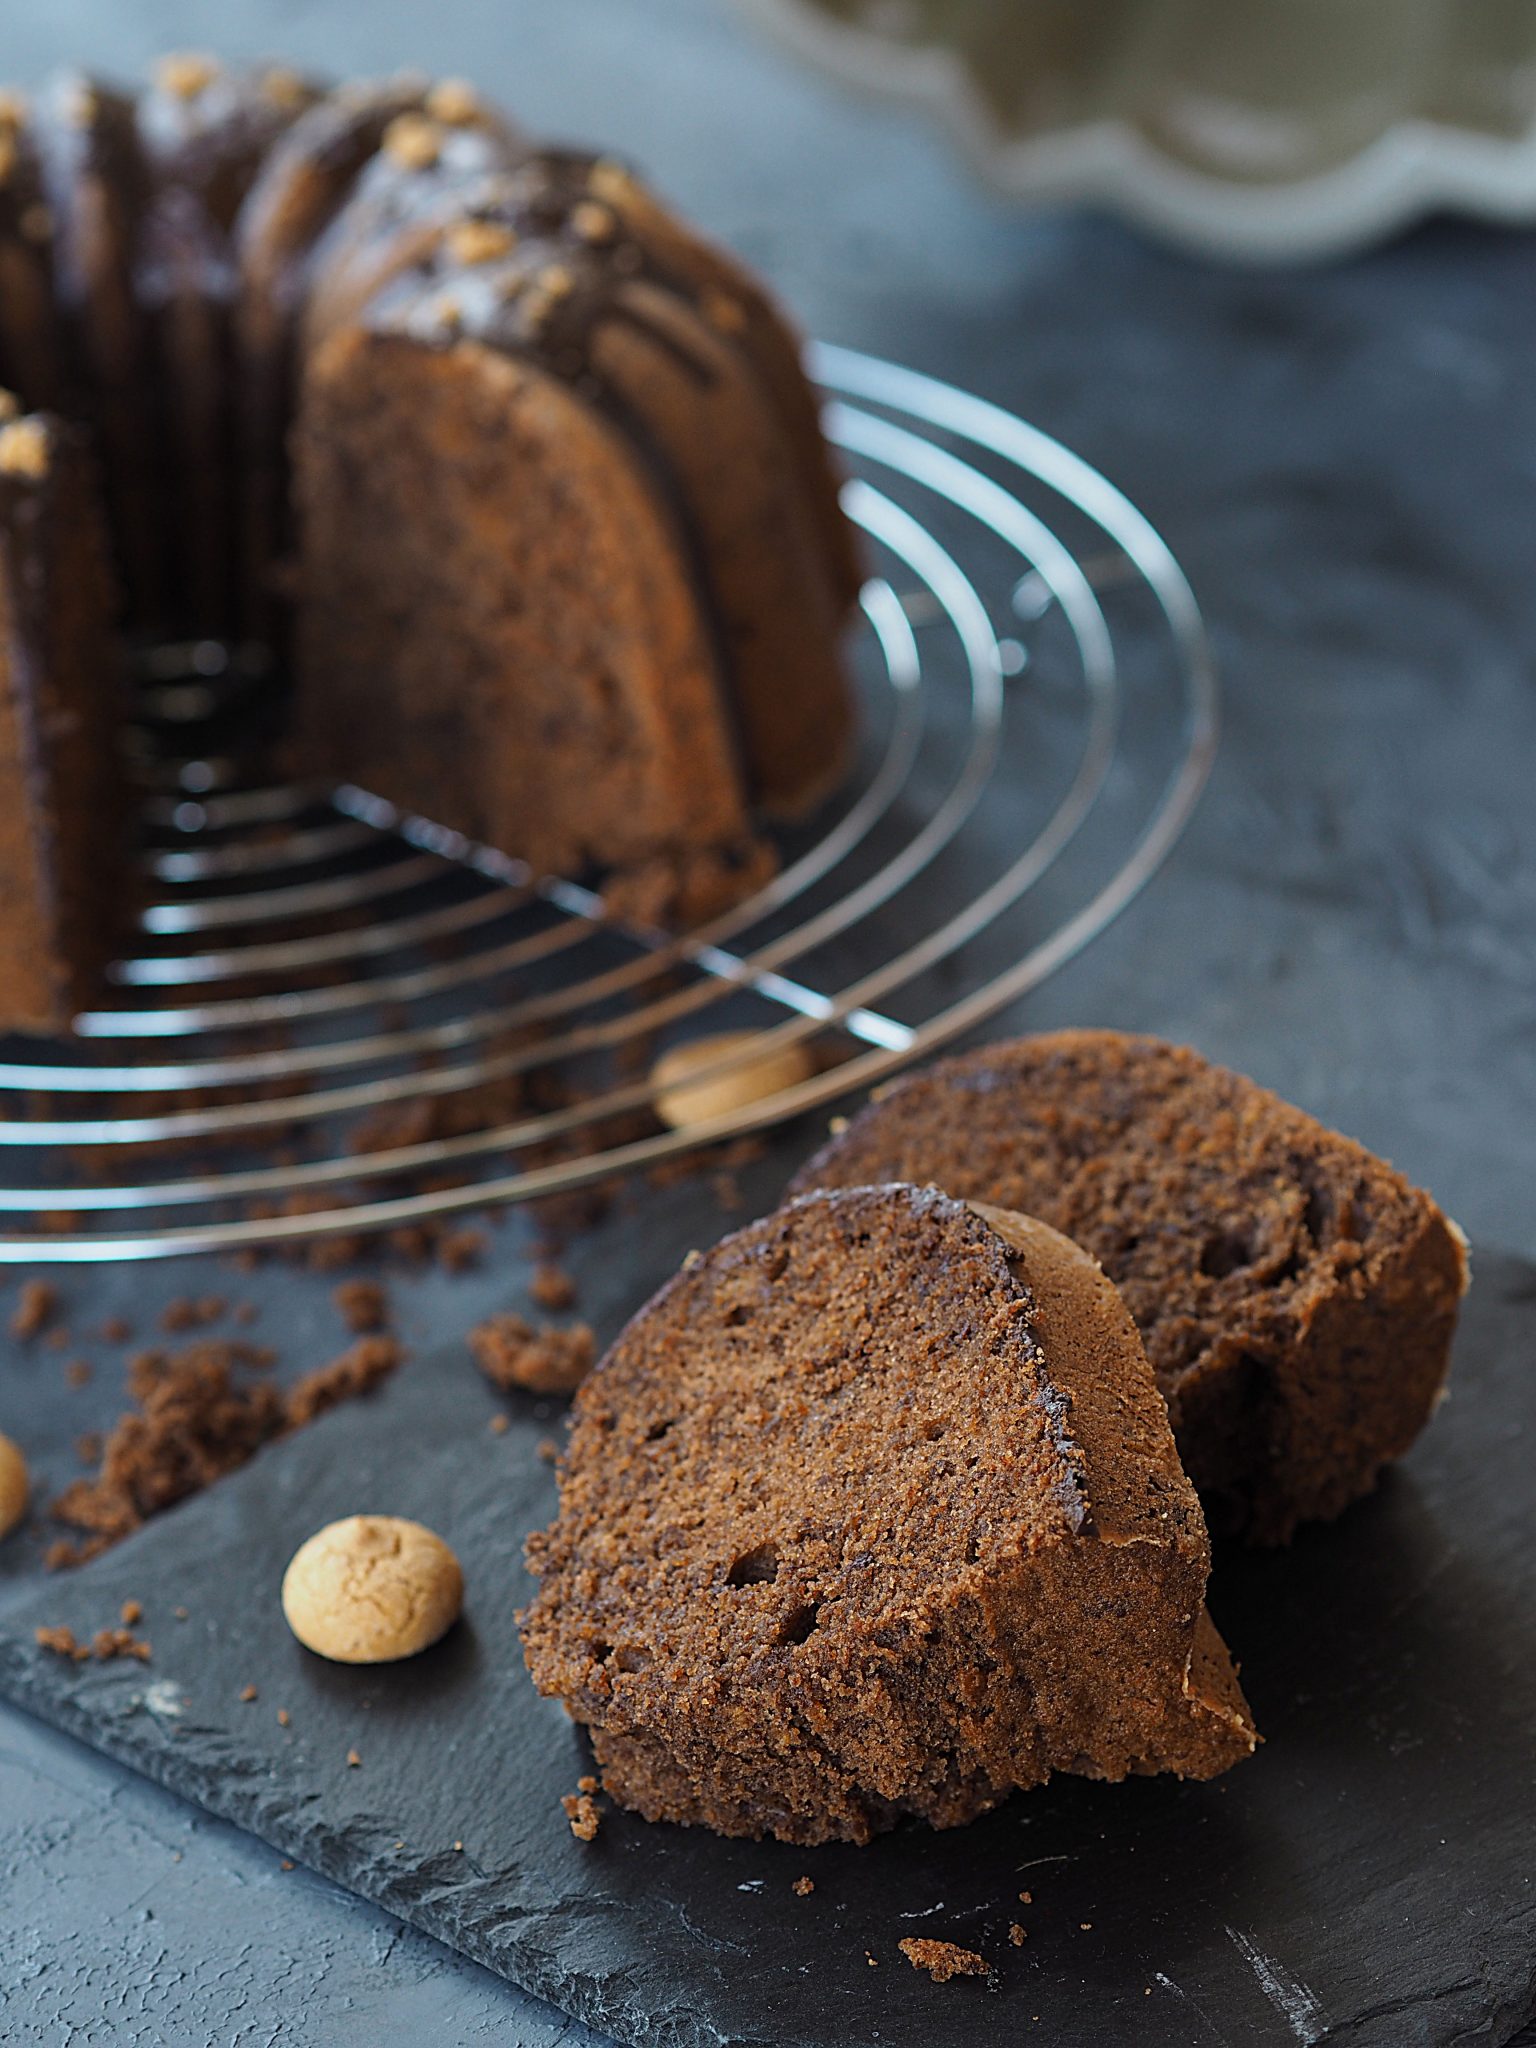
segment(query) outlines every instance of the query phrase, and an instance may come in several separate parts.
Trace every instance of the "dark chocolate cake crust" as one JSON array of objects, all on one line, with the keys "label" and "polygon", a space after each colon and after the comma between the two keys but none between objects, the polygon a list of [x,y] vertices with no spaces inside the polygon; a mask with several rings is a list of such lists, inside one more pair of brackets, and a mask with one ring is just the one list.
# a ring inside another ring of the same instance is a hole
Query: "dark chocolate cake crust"
[{"label": "dark chocolate cake crust", "polygon": [[800,1842],[862,1840],[906,1814],[953,1826],[1060,1770],[1107,1778],[1162,1770],[1204,1779],[1249,1753],[1256,1738],[1228,1659],[1202,1605],[1209,1560],[1206,1533],[1135,1331],[1113,1288],[1082,1251],[1031,1219],[971,1208],[929,1189],[885,1187],[811,1196],[729,1238],[689,1265],[635,1318],[578,1394],[556,1523],[528,1546],[540,1592],[521,1621],[533,1679],[587,1725],[608,1793],[645,1816]]},{"label": "dark chocolate cake crust", "polygon": [[1065,1031],[997,1045],[936,1064],[885,1089],[795,1175],[789,1192],[901,1178],[1035,1213],[1089,1249],[1123,1292],[1166,1398],[1182,1458],[1215,1525],[1270,1543],[1287,1541],[1300,1521],[1337,1515],[1413,1443],[1439,1397],[1467,1269],[1463,1240],[1430,1199],[1369,1152],[1241,1076],[1167,1042],[1104,1031]]}]

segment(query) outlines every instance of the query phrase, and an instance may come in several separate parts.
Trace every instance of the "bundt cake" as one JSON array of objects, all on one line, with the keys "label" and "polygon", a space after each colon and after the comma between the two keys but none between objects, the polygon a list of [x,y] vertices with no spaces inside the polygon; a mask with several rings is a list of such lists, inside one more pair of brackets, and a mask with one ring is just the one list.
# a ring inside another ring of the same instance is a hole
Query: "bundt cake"
[{"label": "bundt cake", "polygon": [[534,1682],[587,1726],[608,1794],[645,1816],[800,1842],[862,1840],[906,1815],[954,1826],[1060,1770],[1109,1779],[1162,1771],[1209,1779],[1252,1751],[1256,1734],[1223,1645],[1202,1606],[1210,1555],[1198,1501],[1178,1463],[1164,1408],[1130,1318],[1113,1287],[1084,1252],[1034,1220],[897,1184],[806,1196],[696,1257],[635,1317],[577,1394],[555,1523],[528,1544],[539,1591],[519,1621]]},{"label": "bundt cake", "polygon": [[23,417],[14,395],[0,391],[0,876],[0,987],[7,1020],[22,1029],[53,1030],[85,999],[109,952],[121,880],[122,790],[118,752],[121,700],[113,626],[114,608],[94,465],[79,431],[46,414]]},{"label": "bundt cake", "polygon": [[1243,1077],[1159,1040],[1082,1029],[1032,1037],[952,1058],[889,1085],[797,1173],[789,1194],[896,1178],[937,1185],[957,1196],[1026,1209],[1072,1237],[1097,1258],[1125,1296],[1168,1404],[1181,1455],[1214,1523],[1263,1542],[1286,1542],[1300,1521],[1331,1517],[1373,1486],[1383,1466],[1410,1448],[1441,1393],[1467,1268],[1463,1239],[1431,1200],[1372,1154]]},{"label": "bundt cake", "polygon": [[[290,762],[303,773],[355,782],[552,872],[594,871],[649,915],[716,907],[755,884],[771,864],[759,821],[803,812],[838,779],[851,738],[851,705],[836,643],[860,577],[795,336],[755,279],[676,219],[619,163],[536,145],[464,83],[405,77],[329,90],[285,67],[237,70],[185,55],[164,60],[137,95],[69,74],[28,102],[0,97],[0,382],[89,432],[98,461],[127,631],[151,637],[257,636],[274,644],[291,679]],[[50,985],[76,986],[82,962],[60,956]],[[0,1026],[41,1021],[0,995]]]}]

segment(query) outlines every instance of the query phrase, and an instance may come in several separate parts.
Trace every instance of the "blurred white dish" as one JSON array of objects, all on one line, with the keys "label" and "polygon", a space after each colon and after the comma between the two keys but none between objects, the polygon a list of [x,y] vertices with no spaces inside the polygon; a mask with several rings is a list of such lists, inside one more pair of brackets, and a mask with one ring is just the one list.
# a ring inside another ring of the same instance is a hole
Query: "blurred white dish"
[{"label": "blurred white dish", "polygon": [[1449,208],[1509,223],[1536,222],[1536,8],[1524,0],[1156,0],[737,0],[747,13],[844,78],[937,108],[993,183],[1021,201],[1102,203],[1186,248],[1257,261],[1300,261],[1352,251],[1436,209]]}]

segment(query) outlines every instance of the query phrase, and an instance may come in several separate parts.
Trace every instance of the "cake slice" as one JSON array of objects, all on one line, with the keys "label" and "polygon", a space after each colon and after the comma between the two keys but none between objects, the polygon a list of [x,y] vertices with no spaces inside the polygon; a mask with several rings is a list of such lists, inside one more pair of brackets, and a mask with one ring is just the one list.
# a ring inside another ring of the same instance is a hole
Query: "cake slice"
[{"label": "cake slice", "polygon": [[[303,391],[293,443],[302,547],[295,758],[305,774],[342,776],[527,860],[537,871],[635,877],[707,869],[725,900],[744,893],[763,872],[753,813],[802,809],[826,793],[845,762],[853,717],[836,641],[846,599],[816,539],[817,522],[778,402],[713,297],[656,257],[591,190],[596,163],[567,151],[525,160],[465,210],[418,256],[352,319],[335,314],[354,293],[322,294],[327,265],[359,270],[343,211],[316,256]],[[432,122],[415,116],[422,149],[440,148]]]},{"label": "cake slice", "polygon": [[1177,1045],[1106,1031],[1069,1031],[1022,1039],[940,1062],[887,1087],[796,1175],[789,1192],[902,1178],[1035,1213],[1091,1251],[1125,1296],[1166,1399],[1183,1461],[1214,1522],[1262,1542],[1286,1542],[1302,1520],[1335,1516],[1413,1444],[1441,1392],[1467,1266],[1464,1239],[1430,1199],[1378,1158],[1252,1082]]},{"label": "cake slice", "polygon": [[[343,83],[301,114],[268,153],[242,204],[234,234],[238,284],[236,327],[242,386],[238,406],[238,429],[244,473],[242,617],[247,630],[284,640],[289,598],[282,570],[295,541],[289,498],[288,431],[297,397],[301,332],[312,281],[312,259],[382,153],[392,163],[413,155],[412,141],[429,121],[464,133],[460,141],[512,155],[517,147],[511,123],[456,83],[405,72],[393,78]],[[459,142],[444,153],[457,163]]]},{"label": "cake slice", "polygon": [[67,398],[63,344],[57,318],[52,281],[52,245],[56,225],[45,195],[29,104],[20,94],[0,91],[0,387],[23,394],[30,407],[59,408]]},{"label": "cake slice", "polygon": [[185,53],[162,58],[153,68],[151,85],[136,98],[137,137],[146,172],[147,197],[134,233],[134,291],[146,325],[153,380],[143,397],[154,401],[160,457],[167,480],[168,539],[178,570],[171,617],[179,632],[227,633],[234,613],[238,510],[243,494],[235,418],[239,388],[232,329],[236,295],[234,228],[249,188],[278,139],[317,97],[319,88],[285,66],[237,70],[200,55]]},{"label": "cake slice", "polygon": [[106,545],[93,466],[80,433],[47,416],[23,416],[10,393],[0,393],[0,786],[8,795],[0,817],[0,1030],[58,1031],[93,993],[108,956],[123,889],[125,805],[117,743],[122,714]]},{"label": "cake slice", "polygon": [[[30,127],[51,227],[52,281],[66,370],[68,416],[91,427],[124,591],[126,622],[137,629],[161,631],[173,622],[178,577],[167,546],[165,479],[152,399],[150,334],[134,281],[135,250],[149,195],[149,171],[139,140],[135,100],[73,70],[51,79],[33,106]],[[40,402],[24,389],[27,404]]]},{"label": "cake slice", "polygon": [[295,449],[305,549],[295,756],[305,773],[336,775],[529,861],[538,873],[632,866],[692,848],[745,843],[751,827],[687,555],[644,469],[617,430],[559,377],[467,338],[427,345],[414,336],[347,328],[311,362]]},{"label": "cake slice", "polygon": [[799,1842],[862,1840],[906,1815],[954,1826],[1060,1770],[1109,1779],[1157,1771],[1208,1779],[1251,1752],[1257,1737],[1224,1648],[1202,1607],[1209,1560],[1205,1527],[1134,1328],[1113,1287],[1085,1253],[1036,1221],[903,1185],[807,1196],[695,1258],[637,1315],[578,1394],[555,1524],[528,1545],[540,1589],[520,1623],[533,1680],[587,1726],[608,1794],[644,1816]]}]

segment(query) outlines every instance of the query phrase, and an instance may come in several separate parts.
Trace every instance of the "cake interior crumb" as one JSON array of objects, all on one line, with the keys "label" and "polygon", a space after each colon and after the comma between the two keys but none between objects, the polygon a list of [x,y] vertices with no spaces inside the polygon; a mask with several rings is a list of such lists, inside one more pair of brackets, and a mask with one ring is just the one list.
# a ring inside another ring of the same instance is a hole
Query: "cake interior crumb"
[{"label": "cake interior crumb", "polygon": [[978,1953],[947,1941],[920,1937],[906,1937],[899,1942],[898,1947],[916,1969],[925,1969],[935,1983],[944,1983],[957,1976],[984,1976],[988,1973],[985,1959]]}]

